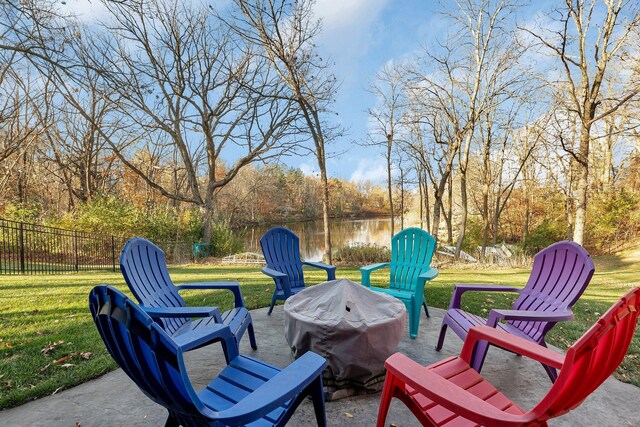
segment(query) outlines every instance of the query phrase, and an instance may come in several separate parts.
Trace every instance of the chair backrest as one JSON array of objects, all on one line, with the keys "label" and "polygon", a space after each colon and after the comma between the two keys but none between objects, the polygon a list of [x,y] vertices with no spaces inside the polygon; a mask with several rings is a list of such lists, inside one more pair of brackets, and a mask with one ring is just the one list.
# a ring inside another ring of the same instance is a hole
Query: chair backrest
[{"label": "chair backrest", "polygon": [[630,345],[637,324],[640,307],[640,288],[634,288],[616,303],[579,339],[567,350],[564,364],[554,384],[546,396],[533,410],[541,415],[540,421],[561,415],[576,407],[614,372],[622,361]]},{"label": "chair backrest", "polygon": [[[551,245],[536,254],[531,274],[527,283],[521,292],[519,298],[513,303],[513,309],[546,312],[563,311],[571,308],[582,294],[590,281],[595,270],[593,262],[586,250],[575,242],[563,241]],[[514,326],[522,331],[538,343],[555,323],[553,322],[508,321]]]},{"label": "chair backrest", "polygon": [[[158,247],[146,239],[136,237],[128,241],[123,248],[120,258],[120,269],[129,288],[139,303],[146,306],[163,308],[180,307],[186,306],[185,302],[179,294],[168,273],[164,252]],[[172,334],[191,319],[185,318],[164,318],[159,322],[168,333]]]},{"label": "chair backrest", "polygon": [[435,240],[428,232],[416,227],[403,230],[392,237],[391,244],[390,281],[389,287],[395,289],[413,291],[417,282],[416,280],[419,275],[429,270],[431,261],[435,250]]},{"label": "chair backrest", "polygon": [[[300,254],[299,238],[290,230],[284,227],[273,227],[264,234],[260,240],[260,245],[268,267],[285,274],[289,277],[289,281],[291,288],[304,287],[304,279]],[[280,282],[276,281],[276,285],[280,291],[282,290]]]},{"label": "chair backrest", "polygon": [[170,337],[141,309],[121,292],[110,286],[101,285],[95,287],[89,294],[89,307],[96,326],[109,352],[123,370],[151,400],[167,408],[177,419],[190,420],[183,425],[195,425],[199,420],[202,425],[207,420],[199,414],[202,405],[188,379],[180,351]]}]

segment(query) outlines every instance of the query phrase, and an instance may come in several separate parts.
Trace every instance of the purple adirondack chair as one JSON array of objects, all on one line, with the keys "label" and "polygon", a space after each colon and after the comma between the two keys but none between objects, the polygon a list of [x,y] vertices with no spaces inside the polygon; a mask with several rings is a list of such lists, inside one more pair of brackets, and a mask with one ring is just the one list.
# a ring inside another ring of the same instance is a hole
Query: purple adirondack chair
[{"label": "purple adirondack chair", "polygon": [[[582,294],[594,273],[594,265],[587,251],[575,242],[563,241],[551,245],[536,254],[531,274],[527,283],[523,289],[495,285],[473,284],[456,284],[449,308],[444,317],[436,349],[438,352],[442,347],[448,325],[463,341],[471,327],[483,325],[494,327],[515,335],[526,338],[546,347],[544,339],[547,332],[559,321],[574,319],[571,308]],[[520,294],[510,310],[492,309],[487,319],[461,310],[461,298],[463,293],[468,291],[516,292]],[[485,342],[480,342],[476,347],[471,366],[480,373],[488,347]],[[543,364],[551,380],[555,381],[557,374],[555,369]]]}]

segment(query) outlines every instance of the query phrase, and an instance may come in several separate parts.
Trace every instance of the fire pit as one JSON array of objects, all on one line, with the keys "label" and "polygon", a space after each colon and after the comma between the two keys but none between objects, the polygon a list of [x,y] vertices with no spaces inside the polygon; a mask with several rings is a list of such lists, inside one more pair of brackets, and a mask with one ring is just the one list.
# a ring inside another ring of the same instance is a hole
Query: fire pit
[{"label": "fire pit", "polygon": [[329,400],[367,392],[380,391],[384,377],[384,361],[395,352],[404,333],[407,315],[404,304],[399,300],[388,295],[372,291],[361,285],[346,279],[341,279],[323,283],[309,288],[287,299],[284,306],[285,318],[285,336],[296,358],[311,350],[325,357],[329,363],[324,374],[326,396]]}]

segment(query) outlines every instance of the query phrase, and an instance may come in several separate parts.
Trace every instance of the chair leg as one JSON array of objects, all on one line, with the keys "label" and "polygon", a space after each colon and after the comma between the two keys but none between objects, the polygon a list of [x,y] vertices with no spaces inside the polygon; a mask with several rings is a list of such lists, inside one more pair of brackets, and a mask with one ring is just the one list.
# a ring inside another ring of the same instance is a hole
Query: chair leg
[{"label": "chair leg", "polygon": [[425,314],[427,318],[430,318],[430,316],[426,302],[422,301],[424,302],[422,303],[424,308]]},{"label": "chair leg", "polygon": [[387,372],[386,375],[380,401],[376,427],[384,427],[385,422],[387,417],[390,406],[391,401],[394,395],[393,390],[395,386],[396,378],[389,372]]},{"label": "chair leg", "polygon": [[253,326],[252,322],[248,324],[247,329],[250,341],[251,348],[254,350],[257,350],[257,345]]},{"label": "chair leg", "polygon": [[421,306],[416,306],[418,307],[413,307],[409,313],[410,331],[410,338],[415,339],[417,336],[419,327],[421,310]]},{"label": "chair leg", "polygon": [[272,300],[269,311],[268,310],[268,315],[271,315],[273,309],[276,301],[276,298],[274,297],[273,296]]},{"label": "chair leg", "polygon": [[442,349],[447,329],[448,325],[443,321],[437,344],[435,348],[436,351],[440,351]]},{"label": "chair leg", "polygon": [[[556,383],[555,382],[557,378],[557,370],[554,368],[550,366],[543,364],[542,365],[547,373],[552,383]],[[547,347],[546,343],[543,338],[538,344],[543,345],[541,346]]]},{"label": "chair leg", "polygon": [[479,341],[476,345],[473,354],[471,362],[471,367],[479,373],[480,373],[488,350],[489,344],[485,341]]},{"label": "chair leg", "polygon": [[165,423],[165,427],[179,427],[180,425],[180,424],[170,413]]},{"label": "chair leg", "polygon": [[313,403],[317,424],[320,427],[325,427],[327,423],[325,408],[324,393],[322,379],[322,375],[319,375],[317,379],[311,384],[311,388],[310,393]]}]

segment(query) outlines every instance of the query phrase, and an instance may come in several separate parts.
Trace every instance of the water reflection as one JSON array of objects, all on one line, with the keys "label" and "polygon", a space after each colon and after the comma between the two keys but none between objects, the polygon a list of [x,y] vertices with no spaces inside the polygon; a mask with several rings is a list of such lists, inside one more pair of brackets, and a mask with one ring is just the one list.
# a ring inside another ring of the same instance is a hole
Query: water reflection
[{"label": "water reflection", "polygon": [[[245,244],[245,251],[261,253],[259,240],[268,229],[276,225],[282,225],[293,231],[300,239],[301,255],[304,260],[313,261],[320,261],[325,250],[323,228],[322,221],[310,221],[306,222],[248,227],[240,231]],[[330,225],[332,244],[334,248],[340,246],[358,243],[388,245],[391,237],[391,221],[388,217],[380,219],[344,220],[332,220]]]}]

